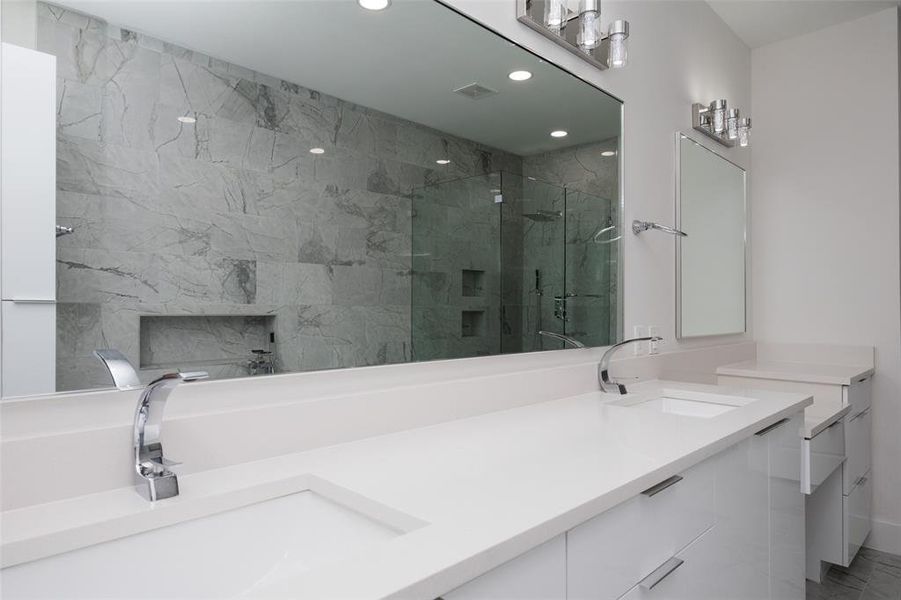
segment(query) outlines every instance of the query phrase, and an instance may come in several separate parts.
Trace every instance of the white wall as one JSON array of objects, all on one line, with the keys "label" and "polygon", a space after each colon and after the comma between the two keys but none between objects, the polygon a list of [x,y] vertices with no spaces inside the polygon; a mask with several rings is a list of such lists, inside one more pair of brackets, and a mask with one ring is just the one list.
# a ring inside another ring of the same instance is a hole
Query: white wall
[{"label": "white wall", "polygon": [[[600,71],[516,21],[514,0],[444,0],[448,4],[612,94],[624,101],[624,177],[625,221],[628,226],[634,218],[672,224],[674,217],[674,133],[679,130],[690,131],[690,103],[724,97],[737,107],[750,106],[750,51],[704,2],[627,0],[603,2],[604,24],[616,17],[631,21],[630,64],[627,69]],[[624,332],[630,336],[633,325],[657,325],[671,350],[675,345],[675,243],[673,237],[654,232],[634,236],[628,228],[625,239]],[[750,160],[747,149],[728,149],[713,143],[717,151],[743,166]],[[683,346],[710,345],[712,339],[687,341]],[[715,338],[715,344],[744,337]]]},{"label": "white wall", "polygon": [[752,240],[753,315],[757,340],[876,345],[873,413],[874,532],[868,545],[901,553],[901,327],[899,305],[899,134],[898,19],[894,8],[861,19],[753,50],[752,59],[753,118]]},{"label": "white wall", "polygon": [[5,42],[32,49],[36,47],[36,35],[37,13],[36,0],[0,0],[2,7],[2,18],[0,18],[0,40]]}]

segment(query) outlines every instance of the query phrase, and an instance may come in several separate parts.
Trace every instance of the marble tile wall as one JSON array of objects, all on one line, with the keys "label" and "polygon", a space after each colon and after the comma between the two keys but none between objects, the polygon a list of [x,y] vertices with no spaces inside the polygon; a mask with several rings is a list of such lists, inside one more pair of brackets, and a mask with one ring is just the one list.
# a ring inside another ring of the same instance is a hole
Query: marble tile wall
[{"label": "marble tile wall", "polygon": [[[110,380],[90,351],[101,346],[119,348],[136,364],[141,363],[140,316],[151,315],[243,316],[253,320],[266,317],[275,333],[276,362],[281,370],[306,370],[404,361],[411,359],[411,189],[436,182],[504,170],[521,171],[521,158],[305,88],[44,3],[39,5],[38,47],[58,58],[58,221],[76,230],[58,242],[58,390],[108,386]],[[230,364],[204,366],[215,376],[245,375],[243,367]],[[463,229],[465,214],[448,209],[448,217]],[[451,165],[437,167],[434,156],[450,157]],[[140,373],[145,381],[159,372],[148,368]],[[323,155],[309,154],[311,146],[326,149]]]}]

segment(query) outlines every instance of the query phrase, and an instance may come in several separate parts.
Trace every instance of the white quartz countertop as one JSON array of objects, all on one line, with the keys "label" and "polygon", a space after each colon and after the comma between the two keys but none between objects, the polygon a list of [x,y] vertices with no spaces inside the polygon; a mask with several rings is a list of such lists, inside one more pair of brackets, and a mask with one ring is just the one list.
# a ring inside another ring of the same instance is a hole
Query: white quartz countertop
[{"label": "white quartz countertop", "polygon": [[338,562],[254,589],[252,596],[324,600],[342,598],[407,598],[432,599],[562,533],[813,403],[807,395],[663,382],[648,382],[632,386],[634,396],[656,394],[671,388],[741,396],[755,400],[714,418],[697,418],[609,404],[622,397],[595,392],[245,464],[180,477],[181,495],[152,505],[127,488],[1,513],[3,566],[36,559],[227,509],[238,497],[252,502],[249,489],[282,489],[308,477],[391,509],[395,523],[407,521],[409,531],[369,551],[355,552]]},{"label": "white quartz countertop", "polygon": [[853,382],[873,374],[874,369],[870,366],[766,361],[751,360],[717,367],[717,374],[751,378],[837,385],[849,385]]},{"label": "white quartz countertop", "polygon": [[803,437],[807,439],[811,439],[851,411],[851,405],[838,406],[814,404],[805,408]]}]

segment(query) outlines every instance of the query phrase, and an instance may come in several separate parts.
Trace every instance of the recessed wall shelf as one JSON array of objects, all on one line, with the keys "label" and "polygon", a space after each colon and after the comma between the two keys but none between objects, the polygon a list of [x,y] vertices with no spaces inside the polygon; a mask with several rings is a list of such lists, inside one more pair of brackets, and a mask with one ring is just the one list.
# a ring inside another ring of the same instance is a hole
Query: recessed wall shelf
[{"label": "recessed wall shelf", "polygon": [[484,311],[480,310],[464,310],[461,314],[461,337],[465,338],[476,337],[481,337],[483,334],[484,320]]},{"label": "recessed wall shelf", "polygon": [[174,368],[189,365],[213,365],[246,364],[253,349],[267,348],[275,317],[271,315],[142,315],[140,319],[139,364],[142,369]]},{"label": "recessed wall shelf", "polygon": [[473,270],[463,269],[461,272],[462,289],[461,294],[465,297],[479,297],[483,296],[483,282],[486,271],[480,270]]}]

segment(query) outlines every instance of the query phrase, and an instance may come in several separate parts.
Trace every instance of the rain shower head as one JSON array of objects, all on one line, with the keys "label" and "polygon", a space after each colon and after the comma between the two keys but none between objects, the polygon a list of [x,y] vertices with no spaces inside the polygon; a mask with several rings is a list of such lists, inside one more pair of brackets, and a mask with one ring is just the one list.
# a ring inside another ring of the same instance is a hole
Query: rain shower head
[{"label": "rain shower head", "polygon": [[523,217],[536,222],[548,222],[557,220],[563,217],[563,212],[560,211],[539,210],[533,213],[523,213]]}]

